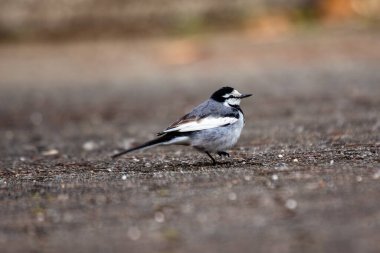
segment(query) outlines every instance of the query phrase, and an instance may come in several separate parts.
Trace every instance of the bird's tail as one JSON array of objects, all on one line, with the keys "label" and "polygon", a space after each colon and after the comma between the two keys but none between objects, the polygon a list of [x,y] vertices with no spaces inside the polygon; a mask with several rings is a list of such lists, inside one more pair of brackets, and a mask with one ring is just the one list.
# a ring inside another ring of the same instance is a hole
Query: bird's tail
[{"label": "bird's tail", "polygon": [[159,137],[136,147],[131,148],[120,152],[111,156],[111,158],[116,158],[120,156],[134,151],[141,150],[149,148],[160,145],[177,144],[186,144],[184,143],[187,139],[187,137],[181,136],[175,136],[170,134],[166,134],[164,135]]}]

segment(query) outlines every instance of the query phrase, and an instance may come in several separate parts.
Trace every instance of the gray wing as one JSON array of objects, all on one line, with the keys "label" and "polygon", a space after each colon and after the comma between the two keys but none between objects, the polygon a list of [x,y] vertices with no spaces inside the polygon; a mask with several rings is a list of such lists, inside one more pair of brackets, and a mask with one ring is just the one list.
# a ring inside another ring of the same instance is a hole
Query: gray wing
[{"label": "gray wing", "polygon": [[205,101],[193,109],[193,111],[188,114],[190,117],[193,116],[197,116],[201,118],[207,116],[220,116],[222,112],[221,108],[226,109],[226,112],[230,112],[229,108],[223,106],[219,103],[213,100],[210,99]]},{"label": "gray wing", "polygon": [[190,112],[172,124],[166,129],[157,135],[162,135],[171,132],[189,132],[207,129],[228,125],[234,123],[238,120],[239,113],[231,108],[225,107],[221,105],[217,102],[213,100],[209,99],[199,105]]}]

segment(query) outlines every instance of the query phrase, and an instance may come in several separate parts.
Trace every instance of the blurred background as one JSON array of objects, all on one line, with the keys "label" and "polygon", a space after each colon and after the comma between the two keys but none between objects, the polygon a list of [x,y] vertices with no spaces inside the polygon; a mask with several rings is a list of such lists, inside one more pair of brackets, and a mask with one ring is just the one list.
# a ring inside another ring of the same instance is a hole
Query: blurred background
[{"label": "blurred background", "polygon": [[314,25],[322,26],[335,25],[375,26],[379,21],[380,4],[378,0],[245,0],[229,1],[225,0],[187,1],[163,0],[159,1],[149,0],[145,1],[131,0],[65,0],[61,1],[41,0],[3,0],[0,4],[0,37],[2,41],[49,40],[57,41],[64,40],[106,38],[125,38],[169,35],[174,36],[183,36],[220,31],[224,32],[240,30],[255,37],[271,37],[286,33],[301,27],[310,29]]}]

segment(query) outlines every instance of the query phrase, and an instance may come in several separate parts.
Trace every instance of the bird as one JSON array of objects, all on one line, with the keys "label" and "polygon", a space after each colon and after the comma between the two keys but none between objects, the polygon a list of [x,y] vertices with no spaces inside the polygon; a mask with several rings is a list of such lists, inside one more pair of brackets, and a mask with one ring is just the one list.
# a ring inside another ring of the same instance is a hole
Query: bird
[{"label": "bird", "polygon": [[241,99],[252,96],[252,94],[242,94],[232,87],[225,86],[212,93],[211,97],[199,105],[195,107],[192,111],[173,123],[164,130],[158,133],[156,138],[136,147],[124,150],[111,156],[112,158],[116,158],[122,155],[135,151],[163,145],[181,145],[190,146],[206,154],[212,161],[213,166],[218,163],[210,153],[215,153],[222,157],[223,156],[229,157],[227,150],[234,146],[237,142],[240,136],[245,123],[244,114],[240,106]]}]

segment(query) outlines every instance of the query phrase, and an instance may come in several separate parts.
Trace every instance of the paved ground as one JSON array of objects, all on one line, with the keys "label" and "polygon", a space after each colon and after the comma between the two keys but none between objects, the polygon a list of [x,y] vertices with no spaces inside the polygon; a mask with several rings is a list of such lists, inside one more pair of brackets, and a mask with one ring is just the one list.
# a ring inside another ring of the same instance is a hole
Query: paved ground
[{"label": "paved ground", "polygon": [[[373,32],[339,32],[308,34],[274,40],[258,40],[249,36],[236,34],[184,40],[80,42],[69,44],[55,44],[1,45],[0,50],[0,132],[0,246],[2,252],[152,252],[228,252],[232,251],[283,252],[380,252],[380,162],[379,158],[380,98],[380,52],[379,33]],[[233,85],[243,92],[253,92],[255,96],[242,104],[247,118],[246,125],[238,146],[232,150],[230,159],[220,159],[219,166],[211,166],[204,155],[183,147],[158,148],[126,156],[114,161],[108,158],[116,149],[145,141],[207,97],[223,83]]]}]

